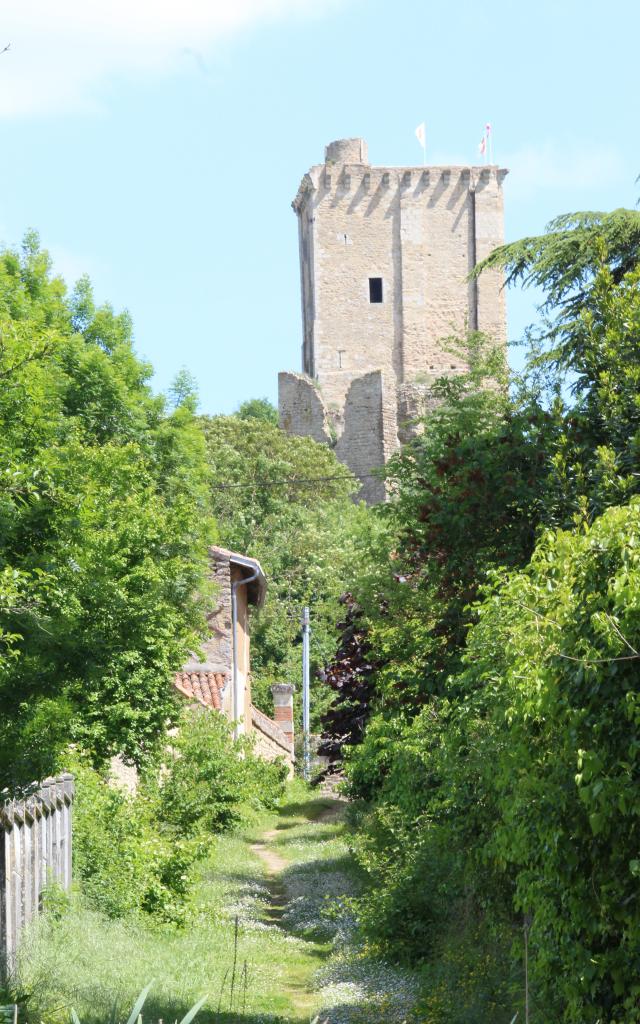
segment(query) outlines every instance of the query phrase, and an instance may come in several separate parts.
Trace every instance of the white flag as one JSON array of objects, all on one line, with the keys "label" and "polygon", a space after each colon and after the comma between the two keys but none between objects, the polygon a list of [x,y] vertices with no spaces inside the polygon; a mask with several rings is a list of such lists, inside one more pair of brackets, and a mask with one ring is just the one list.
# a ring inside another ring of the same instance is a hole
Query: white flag
[{"label": "white flag", "polygon": [[420,123],[415,130],[415,135],[423,149],[423,151],[426,147],[426,127],[425,122]]},{"label": "white flag", "polygon": [[489,162],[491,164],[493,164],[493,144],[492,127],[491,123],[486,123],[485,128],[485,136],[488,148]]}]

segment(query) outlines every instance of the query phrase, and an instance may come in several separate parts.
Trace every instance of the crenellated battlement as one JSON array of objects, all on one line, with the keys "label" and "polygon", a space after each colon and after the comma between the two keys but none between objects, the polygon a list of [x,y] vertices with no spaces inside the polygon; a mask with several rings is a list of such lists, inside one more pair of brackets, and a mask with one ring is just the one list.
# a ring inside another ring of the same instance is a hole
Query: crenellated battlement
[{"label": "crenellated battlement", "polygon": [[414,189],[421,192],[443,190],[449,188],[463,187],[473,191],[479,191],[492,185],[500,188],[509,170],[496,165],[434,165],[405,168],[399,167],[365,166],[361,164],[343,163],[338,166],[331,164],[314,165],[304,177],[291,206],[298,214],[309,201],[310,197],[320,192],[329,192],[346,195],[359,192],[370,193],[379,189],[402,190]]}]

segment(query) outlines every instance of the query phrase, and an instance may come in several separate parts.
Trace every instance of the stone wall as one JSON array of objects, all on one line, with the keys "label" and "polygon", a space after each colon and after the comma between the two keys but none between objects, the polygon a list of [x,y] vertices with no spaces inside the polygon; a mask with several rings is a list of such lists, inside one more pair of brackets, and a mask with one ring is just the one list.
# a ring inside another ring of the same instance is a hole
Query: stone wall
[{"label": "stone wall", "polygon": [[308,436],[320,443],[330,444],[332,440],[328,411],[316,383],[307,375],[283,371],[279,376],[279,397],[280,425],[288,433],[298,436]]},{"label": "stone wall", "polygon": [[306,375],[282,372],[279,376],[279,407],[281,427],[289,433],[301,436],[307,436],[335,447],[337,457],[352,471],[362,485],[357,497],[372,503],[384,500],[385,492],[384,483],[372,476],[372,471],[382,466],[397,447],[395,396],[393,388],[385,388],[381,371],[375,371],[352,380],[342,409],[330,411],[317,385]]},{"label": "stone wall", "polygon": [[397,392],[397,425],[399,442],[403,445],[422,431],[422,427],[417,421],[434,411],[439,402],[432,392],[433,381],[414,383],[400,385]]},{"label": "stone wall", "polygon": [[[300,223],[302,296],[305,324],[305,372],[319,380],[327,405],[343,403],[352,379],[377,368],[397,384],[413,380],[417,374],[460,368],[460,359],[448,350],[446,339],[476,325],[503,342],[506,338],[506,313],[499,272],[482,277],[477,287],[466,280],[475,263],[503,241],[503,207],[502,184],[506,171],[497,167],[374,167],[354,160],[357,153],[366,162],[366,146],[359,140],[341,140],[328,146],[326,162],[309,169],[293,204]],[[369,278],[383,278],[383,302],[369,302]]]},{"label": "stone wall", "polygon": [[209,552],[209,580],[213,587],[211,606],[206,615],[208,636],[201,645],[203,654],[202,658],[192,655],[183,667],[184,671],[209,671],[231,675],[233,666],[232,609],[230,552],[218,547],[210,547]]},{"label": "stone wall", "polygon": [[379,370],[353,380],[347,393],[344,410],[344,428],[336,446],[336,456],[349,467],[363,484],[358,496],[370,503],[383,501],[385,496],[384,482],[372,476],[372,471],[385,463],[385,419],[383,407],[384,397],[383,375]]},{"label": "stone wall", "polygon": [[121,755],[116,755],[110,759],[109,782],[115,787],[123,790],[130,795],[136,795],[139,781],[139,774],[135,765],[127,764]]}]

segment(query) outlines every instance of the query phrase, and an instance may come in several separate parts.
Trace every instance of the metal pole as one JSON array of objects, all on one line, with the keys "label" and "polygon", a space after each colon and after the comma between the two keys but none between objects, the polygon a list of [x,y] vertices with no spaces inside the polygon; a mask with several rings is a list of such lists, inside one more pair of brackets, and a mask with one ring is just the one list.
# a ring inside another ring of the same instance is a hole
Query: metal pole
[{"label": "metal pole", "polygon": [[302,625],[302,669],[303,677],[302,681],[303,711],[303,775],[306,781],[310,776],[310,741],[309,728],[310,716],[309,651],[310,623],[309,608],[305,606],[303,610]]},{"label": "metal pole", "polygon": [[525,969],[525,1024],[529,1024],[530,1018],[529,1014],[530,1010],[529,1005],[529,965],[528,946],[529,932],[532,920],[530,914],[525,914],[524,919],[524,947]]}]

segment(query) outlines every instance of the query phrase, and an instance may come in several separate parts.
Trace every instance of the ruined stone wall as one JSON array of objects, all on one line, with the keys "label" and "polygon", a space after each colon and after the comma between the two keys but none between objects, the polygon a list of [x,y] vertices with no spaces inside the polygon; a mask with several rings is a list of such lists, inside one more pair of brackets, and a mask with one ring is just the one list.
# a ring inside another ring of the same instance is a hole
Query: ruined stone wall
[{"label": "ruined stone wall", "polygon": [[345,399],[344,406],[335,415],[330,413],[320,388],[306,375],[287,373],[279,374],[279,406],[281,427],[291,434],[310,437],[334,447],[339,460],[348,466],[362,485],[357,497],[371,503],[384,500],[385,494],[384,483],[372,476],[373,470],[382,466],[397,447],[395,388],[386,388],[380,370],[353,379]]},{"label": "ruined stone wall", "polygon": [[283,371],[279,376],[279,405],[280,425],[287,433],[297,436],[308,436],[320,443],[329,444],[333,441],[327,409],[317,383],[306,375]]},{"label": "ruined stone wall", "polygon": [[115,755],[110,759],[109,772],[109,782],[114,786],[123,790],[131,795],[136,795],[139,781],[139,774],[135,765],[127,764],[121,755]]},{"label": "ruined stone wall", "polygon": [[400,444],[404,444],[421,432],[421,426],[416,422],[425,416],[434,411],[438,404],[438,399],[434,396],[432,388],[437,375],[435,374],[424,382],[403,384],[398,388],[397,397],[398,437]]},{"label": "ruined stone wall", "polygon": [[353,380],[347,393],[344,410],[344,428],[336,446],[336,454],[363,483],[358,496],[370,503],[382,502],[385,497],[384,483],[372,475],[372,471],[386,462],[386,450],[385,439],[389,443],[393,438],[384,438],[389,432],[385,417],[384,405],[385,395],[393,394],[393,390],[385,392],[382,372],[375,371]]}]

